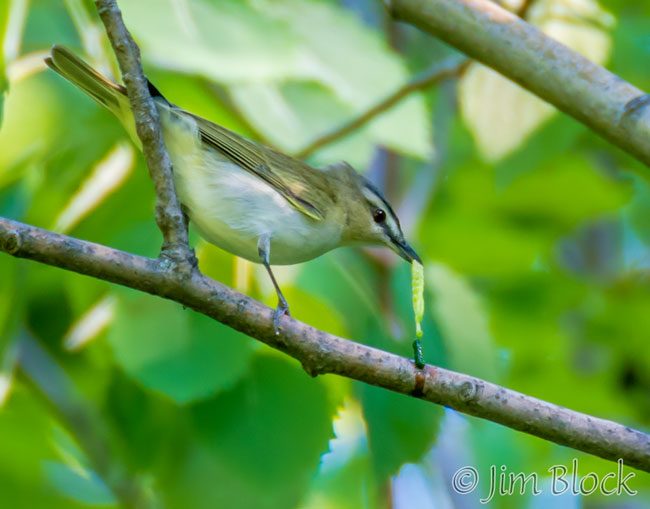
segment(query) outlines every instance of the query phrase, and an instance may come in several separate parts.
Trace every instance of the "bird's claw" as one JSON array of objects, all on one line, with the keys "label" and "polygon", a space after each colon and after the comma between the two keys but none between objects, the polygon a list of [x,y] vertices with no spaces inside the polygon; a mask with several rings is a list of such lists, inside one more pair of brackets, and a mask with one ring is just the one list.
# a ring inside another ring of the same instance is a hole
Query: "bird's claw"
[{"label": "bird's claw", "polygon": [[284,316],[290,316],[289,308],[288,304],[285,299],[280,299],[276,308],[273,314],[273,319],[274,331],[276,335],[279,335],[280,329],[280,319]]}]

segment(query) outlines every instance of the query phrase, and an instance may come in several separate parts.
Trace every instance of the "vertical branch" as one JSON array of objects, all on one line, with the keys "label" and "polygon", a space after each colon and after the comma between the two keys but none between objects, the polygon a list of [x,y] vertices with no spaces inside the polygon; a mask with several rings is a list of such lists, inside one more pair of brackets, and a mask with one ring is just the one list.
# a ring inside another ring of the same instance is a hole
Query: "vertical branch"
[{"label": "vertical branch", "polygon": [[143,73],[139,49],[124,24],[119,8],[114,0],[96,0],[95,3],[118,61],[135,119],[136,129],[157,195],[156,220],[163,236],[164,242],[161,255],[177,264],[179,269],[189,273],[195,265],[193,254],[189,248],[187,229],[174,185],[172,164],[162,136],[158,112],[149,92],[148,82]]}]

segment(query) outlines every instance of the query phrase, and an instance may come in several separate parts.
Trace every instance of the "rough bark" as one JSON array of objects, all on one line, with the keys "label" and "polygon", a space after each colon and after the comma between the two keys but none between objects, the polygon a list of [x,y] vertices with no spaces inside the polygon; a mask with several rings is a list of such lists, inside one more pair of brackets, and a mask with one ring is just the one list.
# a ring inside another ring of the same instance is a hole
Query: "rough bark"
[{"label": "rough bark", "polygon": [[439,38],[500,73],[589,127],[615,145],[628,152],[646,165],[650,165],[650,107],[628,108],[632,101],[644,95],[643,91],[549,37],[517,16],[489,0],[392,0],[384,3],[395,18],[409,23]]},{"label": "rough bark", "polygon": [[622,425],[563,408],[474,377],[427,365],[423,370],[417,369],[411,360],[326,333],[288,317],[283,320],[281,333],[276,336],[272,321],[272,309],[194,271],[189,278],[181,276],[162,260],[150,259],[0,218],[0,250],[17,257],[26,258],[126,286],[172,300],[221,322],[299,360],[307,372],[313,376],[329,373],[343,376],[400,393],[450,407],[467,414],[487,419],[550,441],[615,461],[622,458],[627,465],[650,472],[650,436]]}]

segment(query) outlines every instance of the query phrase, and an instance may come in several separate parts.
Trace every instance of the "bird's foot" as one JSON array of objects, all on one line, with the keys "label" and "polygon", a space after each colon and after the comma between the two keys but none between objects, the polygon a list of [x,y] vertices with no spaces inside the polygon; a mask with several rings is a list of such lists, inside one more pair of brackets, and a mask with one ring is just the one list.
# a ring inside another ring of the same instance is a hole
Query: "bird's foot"
[{"label": "bird's foot", "polygon": [[273,314],[273,322],[275,334],[279,336],[280,328],[280,319],[284,316],[290,316],[289,308],[288,304],[283,297],[279,299],[278,304]]}]

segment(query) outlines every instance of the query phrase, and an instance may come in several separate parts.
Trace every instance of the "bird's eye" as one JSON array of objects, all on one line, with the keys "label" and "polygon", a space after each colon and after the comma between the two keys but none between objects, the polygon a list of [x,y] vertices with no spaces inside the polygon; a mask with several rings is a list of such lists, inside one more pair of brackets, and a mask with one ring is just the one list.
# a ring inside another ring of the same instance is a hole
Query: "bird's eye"
[{"label": "bird's eye", "polygon": [[383,223],[386,219],[386,214],[384,210],[380,209],[375,209],[373,213],[373,218],[376,223]]}]

